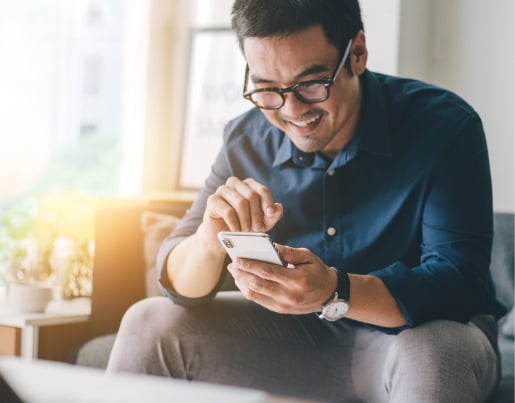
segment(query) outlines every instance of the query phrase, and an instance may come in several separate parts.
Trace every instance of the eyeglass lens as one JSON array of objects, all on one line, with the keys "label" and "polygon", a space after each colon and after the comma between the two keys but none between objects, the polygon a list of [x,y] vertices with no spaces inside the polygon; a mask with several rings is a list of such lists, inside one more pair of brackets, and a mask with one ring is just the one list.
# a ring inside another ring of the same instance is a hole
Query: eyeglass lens
[{"label": "eyeglass lens", "polygon": [[[300,83],[293,87],[290,91],[293,92],[294,96],[301,101],[309,103],[320,102],[326,99],[328,95],[328,89],[326,85],[319,83],[311,83]],[[267,108],[278,108],[282,106],[284,101],[284,94],[274,91],[264,91],[262,92],[258,92],[251,94],[251,99],[257,106]],[[289,92],[288,90],[283,92]]]}]

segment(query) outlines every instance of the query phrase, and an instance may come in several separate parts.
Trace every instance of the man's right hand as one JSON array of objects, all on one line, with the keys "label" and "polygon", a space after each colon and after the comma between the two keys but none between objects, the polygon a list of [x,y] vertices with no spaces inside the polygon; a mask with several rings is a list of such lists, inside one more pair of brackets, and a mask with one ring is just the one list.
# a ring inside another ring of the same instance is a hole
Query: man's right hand
[{"label": "man's right hand", "polygon": [[252,179],[241,180],[235,177],[230,177],[224,185],[219,186],[215,193],[208,198],[202,224],[199,228],[199,234],[207,245],[219,245],[217,238],[218,231],[268,232],[279,221],[283,213],[282,204],[274,202],[273,197],[269,189],[265,186]]},{"label": "man's right hand", "polygon": [[208,198],[202,222],[196,233],[180,242],[171,252],[167,261],[167,272],[170,283],[178,293],[186,297],[195,298],[202,297],[210,293],[218,282],[222,271],[225,257],[225,252],[217,237],[219,231],[246,231],[265,232],[271,229],[283,215],[283,206],[279,203],[275,203],[269,189],[252,179],[241,180],[232,176]]}]

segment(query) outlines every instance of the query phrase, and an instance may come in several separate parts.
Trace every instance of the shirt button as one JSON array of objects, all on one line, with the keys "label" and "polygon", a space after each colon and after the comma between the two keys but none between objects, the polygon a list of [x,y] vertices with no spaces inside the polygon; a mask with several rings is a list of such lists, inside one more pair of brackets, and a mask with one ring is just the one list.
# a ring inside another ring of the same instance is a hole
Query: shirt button
[{"label": "shirt button", "polygon": [[329,227],[326,232],[328,236],[334,236],[336,233],[336,229],[333,227]]},{"label": "shirt button", "polygon": [[328,175],[331,176],[333,176],[335,174],[335,170],[333,169],[329,171],[328,170]]}]

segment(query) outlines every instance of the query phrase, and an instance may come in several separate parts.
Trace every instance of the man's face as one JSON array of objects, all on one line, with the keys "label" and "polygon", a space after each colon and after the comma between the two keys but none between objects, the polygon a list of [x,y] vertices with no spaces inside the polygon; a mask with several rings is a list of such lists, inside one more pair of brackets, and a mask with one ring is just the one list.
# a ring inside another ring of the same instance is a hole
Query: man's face
[{"label": "man's face", "polygon": [[[354,73],[351,78],[344,67],[339,74],[330,90],[330,97],[323,102],[310,104],[301,102],[291,93],[284,94],[286,103],[278,110],[261,110],[269,121],[285,133],[299,149],[305,152],[321,152],[328,157],[332,158],[351,140],[358,121],[361,102],[361,91],[358,77],[365,70],[366,54],[364,36],[361,32],[354,38],[349,56]],[[284,37],[254,38],[244,38],[244,49],[250,72],[250,88],[275,87],[284,88],[299,82],[330,78],[335,70],[341,55],[337,48],[329,44],[320,26],[315,26]],[[359,56],[355,56],[356,50]]]}]

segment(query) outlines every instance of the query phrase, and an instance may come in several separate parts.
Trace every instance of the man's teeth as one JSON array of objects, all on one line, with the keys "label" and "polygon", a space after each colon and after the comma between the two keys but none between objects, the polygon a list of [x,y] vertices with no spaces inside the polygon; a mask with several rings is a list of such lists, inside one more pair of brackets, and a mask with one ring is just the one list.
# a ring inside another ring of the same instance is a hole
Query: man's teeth
[{"label": "man's teeth", "polygon": [[290,121],[290,123],[300,127],[306,127],[311,124],[318,120],[321,116],[322,115],[318,115],[313,118],[305,121]]}]

